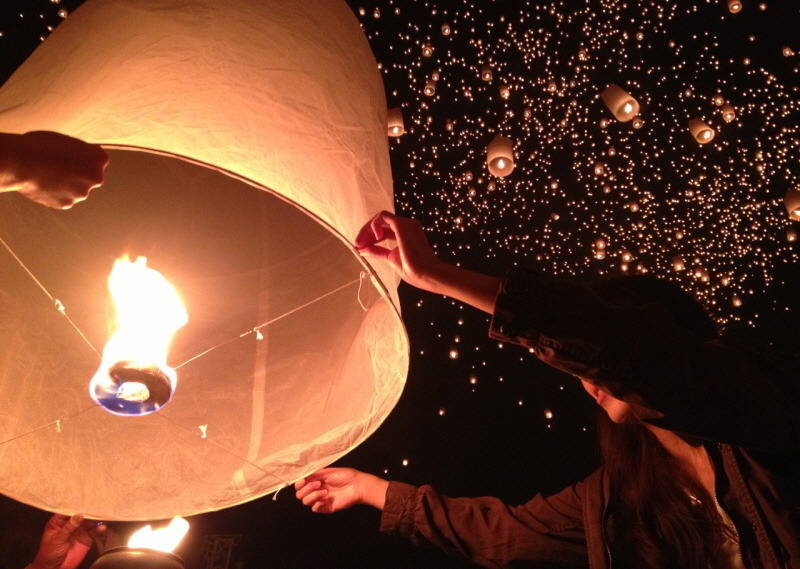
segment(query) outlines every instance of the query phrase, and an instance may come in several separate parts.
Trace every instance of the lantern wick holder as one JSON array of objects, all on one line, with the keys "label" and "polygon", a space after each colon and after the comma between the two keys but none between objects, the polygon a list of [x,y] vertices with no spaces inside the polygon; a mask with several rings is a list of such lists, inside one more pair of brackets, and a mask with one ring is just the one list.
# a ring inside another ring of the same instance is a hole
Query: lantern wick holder
[{"label": "lantern wick holder", "polygon": [[101,554],[89,569],[185,569],[185,565],[181,557],[173,553],[144,548],[116,547],[107,550]]},{"label": "lantern wick holder", "polygon": [[109,367],[106,373],[98,372],[102,377],[95,376],[92,382],[91,394],[94,400],[111,413],[124,416],[136,416],[148,414],[158,410],[170,401],[174,391],[175,381],[174,369],[149,363],[141,363],[129,360],[121,360]]}]

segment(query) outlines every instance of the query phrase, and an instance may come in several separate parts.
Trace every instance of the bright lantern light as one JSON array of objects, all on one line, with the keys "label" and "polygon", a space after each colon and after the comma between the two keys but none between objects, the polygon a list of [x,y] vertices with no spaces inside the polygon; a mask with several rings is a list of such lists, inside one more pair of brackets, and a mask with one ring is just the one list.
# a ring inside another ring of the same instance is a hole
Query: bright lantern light
[{"label": "bright lantern light", "polygon": [[165,527],[154,530],[148,525],[136,531],[130,538],[128,542],[128,547],[133,548],[145,548],[169,553],[173,551],[179,544],[188,531],[189,527],[189,523],[184,518],[176,517]]},{"label": "bright lantern light", "polygon": [[120,415],[141,415],[156,411],[170,400],[177,379],[174,370],[167,366],[167,352],[173,334],[189,321],[187,313],[175,289],[160,273],[146,266],[146,257],[139,257],[134,261],[125,256],[116,260],[108,280],[108,288],[115,306],[117,329],[104,348],[102,361],[90,384],[90,396],[112,413]]}]

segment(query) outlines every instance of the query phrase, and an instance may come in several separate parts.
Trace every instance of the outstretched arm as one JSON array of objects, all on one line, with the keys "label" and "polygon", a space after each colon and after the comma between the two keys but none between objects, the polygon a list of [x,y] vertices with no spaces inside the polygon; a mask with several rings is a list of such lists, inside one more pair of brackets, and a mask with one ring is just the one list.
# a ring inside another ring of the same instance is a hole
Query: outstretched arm
[{"label": "outstretched arm", "polygon": [[295,483],[296,497],[302,501],[304,505],[311,507],[312,511],[319,513],[333,513],[359,504],[370,505],[380,510],[384,508],[386,492],[389,485],[388,481],[357,470],[346,468],[327,468],[318,471]]},{"label": "outstretched arm", "polygon": [[[404,281],[418,288],[457,299],[488,313],[493,311],[495,299],[502,279],[452,265],[438,259],[430,246],[420,223],[415,220],[401,217],[383,210],[362,227],[355,241],[355,248],[364,255],[380,259],[388,263]],[[387,240],[395,240],[397,245],[387,246]]]},{"label": "outstretched arm", "polygon": [[51,517],[44,529],[39,549],[32,564],[25,569],[75,569],[81,564],[94,541],[98,537],[106,530],[106,526],[93,521],[84,519],[83,515],[79,514],[68,516],[55,514]]},{"label": "outstretched arm", "polygon": [[58,133],[46,131],[34,131],[23,135],[0,133],[0,191],[17,191],[35,202],[57,209],[66,209],[87,198],[90,190],[102,184],[108,157],[102,147]]}]

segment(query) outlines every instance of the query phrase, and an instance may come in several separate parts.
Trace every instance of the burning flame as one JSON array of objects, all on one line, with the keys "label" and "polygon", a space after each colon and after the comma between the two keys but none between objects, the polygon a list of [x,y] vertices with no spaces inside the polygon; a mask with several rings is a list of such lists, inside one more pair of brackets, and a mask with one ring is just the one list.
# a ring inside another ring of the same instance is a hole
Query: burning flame
[{"label": "burning flame", "polygon": [[188,531],[189,527],[189,523],[184,518],[176,517],[165,527],[154,530],[148,525],[136,531],[130,538],[128,542],[128,547],[133,548],[145,548],[169,553],[173,551],[179,544]]},{"label": "burning flame", "polygon": [[134,262],[126,256],[116,260],[108,280],[108,287],[115,306],[117,329],[104,348],[102,362],[90,385],[90,393],[94,399],[112,413],[124,415],[138,415],[155,411],[168,401],[176,385],[175,371],[166,365],[168,348],[174,332],[188,322],[187,313],[175,289],[160,273],[147,267],[145,257],[138,257]]}]

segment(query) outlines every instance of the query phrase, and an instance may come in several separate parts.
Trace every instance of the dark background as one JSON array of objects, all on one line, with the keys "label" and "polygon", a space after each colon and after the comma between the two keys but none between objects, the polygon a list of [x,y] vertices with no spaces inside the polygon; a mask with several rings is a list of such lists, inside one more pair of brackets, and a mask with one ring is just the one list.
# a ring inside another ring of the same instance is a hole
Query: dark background
[{"label": "dark background", "polygon": [[[786,233],[800,229],[787,215],[782,202],[787,191],[800,188],[800,105],[798,101],[800,7],[793,1],[744,2],[743,12],[731,15],[724,1],[662,2],[467,0],[349,1],[382,68],[389,107],[402,106],[407,133],[390,143],[398,212],[420,218],[442,258],[495,274],[514,264],[533,266],[549,274],[579,279],[646,271],[680,283],[700,299],[726,331],[796,354],[799,333],[798,246]],[[486,339],[487,317],[466,306],[402,286],[401,297],[412,348],[410,375],[402,399],[387,421],[370,439],[341,460],[341,464],[415,484],[430,483],[450,495],[494,495],[516,504],[539,492],[551,493],[579,479],[596,465],[593,425],[594,405],[575,381],[543,366],[526,350]],[[191,569],[210,567],[205,554],[209,536],[236,536],[229,567],[256,568],[379,568],[466,567],[471,565],[378,534],[378,513],[363,507],[331,516],[311,515],[288,490],[238,507],[191,518],[192,529],[179,551]],[[0,81],[4,80],[81,1],[1,0],[0,9]],[[0,503],[0,566],[16,569],[30,562],[47,514],[4,498]],[[639,99],[644,126],[637,130],[615,121],[596,96],[611,81],[624,86]],[[485,147],[497,132],[515,140],[516,170],[504,180],[491,177],[485,167]],[[688,118],[703,116],[718,132],[713,142],[701,147],[687,131]],[[710,99],[718,91],[737,108],[737,120],[726,124]],[[442,73],[433,98],[421,92],[433,71]],[[111,530],[125,537],[141,524],[114,523]],[[492,65],[493,81],[482,82],[477,74],[482,64]],[[680,254],[689,269],[675,272],[671,262]],[[592,174],[595,162],[604,161],[608,173],[599,177]],[[500,84],[511,86],[508,100],[499,95]],[[431,58],[421,55],[425,42],[434,48]],[[598,238],[606,244],[604,258],[598,258]],[[441,33],[444,22],[451,26],[451,35]]]}]

